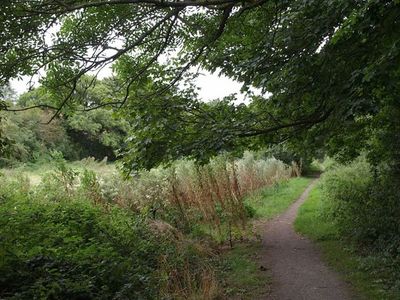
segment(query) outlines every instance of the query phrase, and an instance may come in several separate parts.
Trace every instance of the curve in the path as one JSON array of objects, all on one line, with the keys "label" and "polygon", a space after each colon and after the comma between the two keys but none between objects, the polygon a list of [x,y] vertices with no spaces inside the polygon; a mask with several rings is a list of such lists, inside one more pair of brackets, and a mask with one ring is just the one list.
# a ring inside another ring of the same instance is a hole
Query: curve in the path
[{"label": "curve in the path", "polygon": [[351,298],[347,284],[340,279],[337,274],[327,267],[322,260],[319,252],[310,240],[297,234],[293,228],[293,223],[295,219],[299,208],[307,198],[310,191],[317,180],[314,180],[295,203],[283,214],[268,222],[263,230],[263,242],[262,263],[271,272],[272,278],[272,290],[270,294],[263,297],[262,299],[285,300],[346,300]]}]

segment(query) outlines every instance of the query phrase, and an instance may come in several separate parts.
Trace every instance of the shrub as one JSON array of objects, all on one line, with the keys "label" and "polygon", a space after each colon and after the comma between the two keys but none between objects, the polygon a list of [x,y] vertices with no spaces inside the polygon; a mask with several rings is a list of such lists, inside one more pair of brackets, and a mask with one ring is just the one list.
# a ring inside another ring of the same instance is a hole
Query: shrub
[{"label": "shrub", "polygon": [[99,209],[83,201],[64,201],[56,202],[9,199],[1,206],[2,263],[0,267],[2,275],[0,287],[2,297],[12,296],[22,298],[42,298],[65,299],[91,298],[108,299],[118,294],[129,292],[144,297],[154,296],[153,287],[157,285],[157,280],[152,275],[157,263],[155,242],[142,237],[146,235],[144,227],[121,211],[115,210],[105,214]]},{"label": "shrub", "polygon": [[[137,176],[126,181],[111,172],[94,172],[66,163],[61,152],[54,150],[51,154],[56,169],[43,176],[39,185],[29,186],[29,180],[23,177],[3,179],[0,183],[0,235],[2,239],[0,247],[0,273],[5,275],[0,280],[0,298],[98,299],[189,299],[210,299],[218,296],[219,290],[214,273],[213,253],[204,232],[208,230],[211,237],[223,243],[241,237],[248,217],[254,215],[254,211],[243,203],[244,196],[255,189],[287,179],[293,173],[290,167],[275,159],[264,160],[255,158],[251,153],[236,161],[227,156],[216,157],[208,164],[200,166],[189,160],[178,161],[168,168],[159,168],[141,172]],[[87,169],[95,164],[92,158],[84,162]],[[184,232],[196,237],[195,229],[200,242],[188,238]]]},{"label": "shrub", "polygon": [[361,158],[350,164],[338,166],[328,171],[323,175],[322,186],[327,215],[335,220],[342,234],[349,237],[360,244],[377,248],[384,248],[389,244],[395,243],[399,248],[397,250],[400,255],[400,192],[398,183],[382,169],[376,173],[371,172],[371,166],[367,163],[365,159]]}]

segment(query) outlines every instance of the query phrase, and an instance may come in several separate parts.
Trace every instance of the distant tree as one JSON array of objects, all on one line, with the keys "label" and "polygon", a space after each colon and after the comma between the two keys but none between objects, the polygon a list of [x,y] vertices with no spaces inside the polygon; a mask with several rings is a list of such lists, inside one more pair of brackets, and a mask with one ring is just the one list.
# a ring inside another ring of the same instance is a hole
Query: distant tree
[{"label": "distant tree", "polygon": [[[13,142],[7,134],[5,133],[4,126],[5,119],[6,119],[4,114],[0,114],[0,158],[10,156],[11,152],[11,146]],[[15,96],[15,92],[8,84],[6,85],[0,85],[0,113],[1,113],[2,110],[6,110],[9,104],[14,102]]]},{"label": "distant tree", "polygon": [[[96,80],[96,82],[90,89],[84,89],[81,85],[77,87],[75,94],[61,114],[49,123],[48,120],[52,118],[54,112],[53,101],[54,96],[41,86],[23,94],[15,101],[15,105],[7,107],[11,110],[15,110],[19,112],[8,116],[8,120],[3,125],[4,133],[15,141],[12,158],[18,161],[34,160],[41,153],[45,154],[52,150],[57,150],[62,152],[67,159],[77,159],[89,156],[101,159],[107,156],[111,161],[116,159],[116,151],[122,147],[127,136],[130,125],[125,119],[116,116],[116,112],[108,107],[101,107],[101,103],[112,100],[116,93],[114,81],[110,79]],[[86,76],[82,80],[89,81],[96,79]],[[39,110],[30,110],[29,107],[37,107]],[[89,109],[94,105],[98,105],[97,109]]]}]

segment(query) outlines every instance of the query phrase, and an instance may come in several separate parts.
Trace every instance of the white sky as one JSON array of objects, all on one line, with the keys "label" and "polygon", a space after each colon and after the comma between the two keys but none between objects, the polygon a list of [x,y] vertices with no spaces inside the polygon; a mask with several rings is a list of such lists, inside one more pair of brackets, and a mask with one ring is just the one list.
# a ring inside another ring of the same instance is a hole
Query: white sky
[{"label": "white sky", "polygon": [[208,101],[227,96],[233,93],[237,93],[239,98],[240,96],[245,97],[240,92],[241,84],[227,77],[223,76],[218,76],[216,73],[212,74],[207,72],[203,72],[196,80],[196,85],[200,88],[199,93],[199,97],[204,101]]}]

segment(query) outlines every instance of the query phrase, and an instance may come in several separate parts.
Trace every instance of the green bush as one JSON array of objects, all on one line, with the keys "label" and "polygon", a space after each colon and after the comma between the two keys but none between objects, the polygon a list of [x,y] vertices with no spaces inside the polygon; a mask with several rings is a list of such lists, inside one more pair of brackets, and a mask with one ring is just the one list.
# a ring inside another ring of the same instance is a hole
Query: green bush
[{"label": "green bush", "polygon": [[336,222],[341,233],[355,241],[366,246],[372,246],[379,249],[388,249],[390,243],[395,255],[400,254],[400,191],[399,186],[391,176],[383,168],[374,173],[370,165],[363,159],[359,159],[354,162],[345,166],[339,166],[326,172],[323,176],[322,185],[327,214]]},{"label": "green bush", "polygon": [[118,209],[105,212],[85,201],[65,201],[55,202],[24,199],[6,199],[0,207],[1,230],[1,258],[0,271],[2,275],[0,287],[2,297],[13,296],[19,298],[42,298],[65,299],[90,298],[107,299],[127,293],[143,297],[154,297],[157,290],[158,280],[153,274],[157,267],[158,252],[163,247],[149,233],[141,221]]}]

